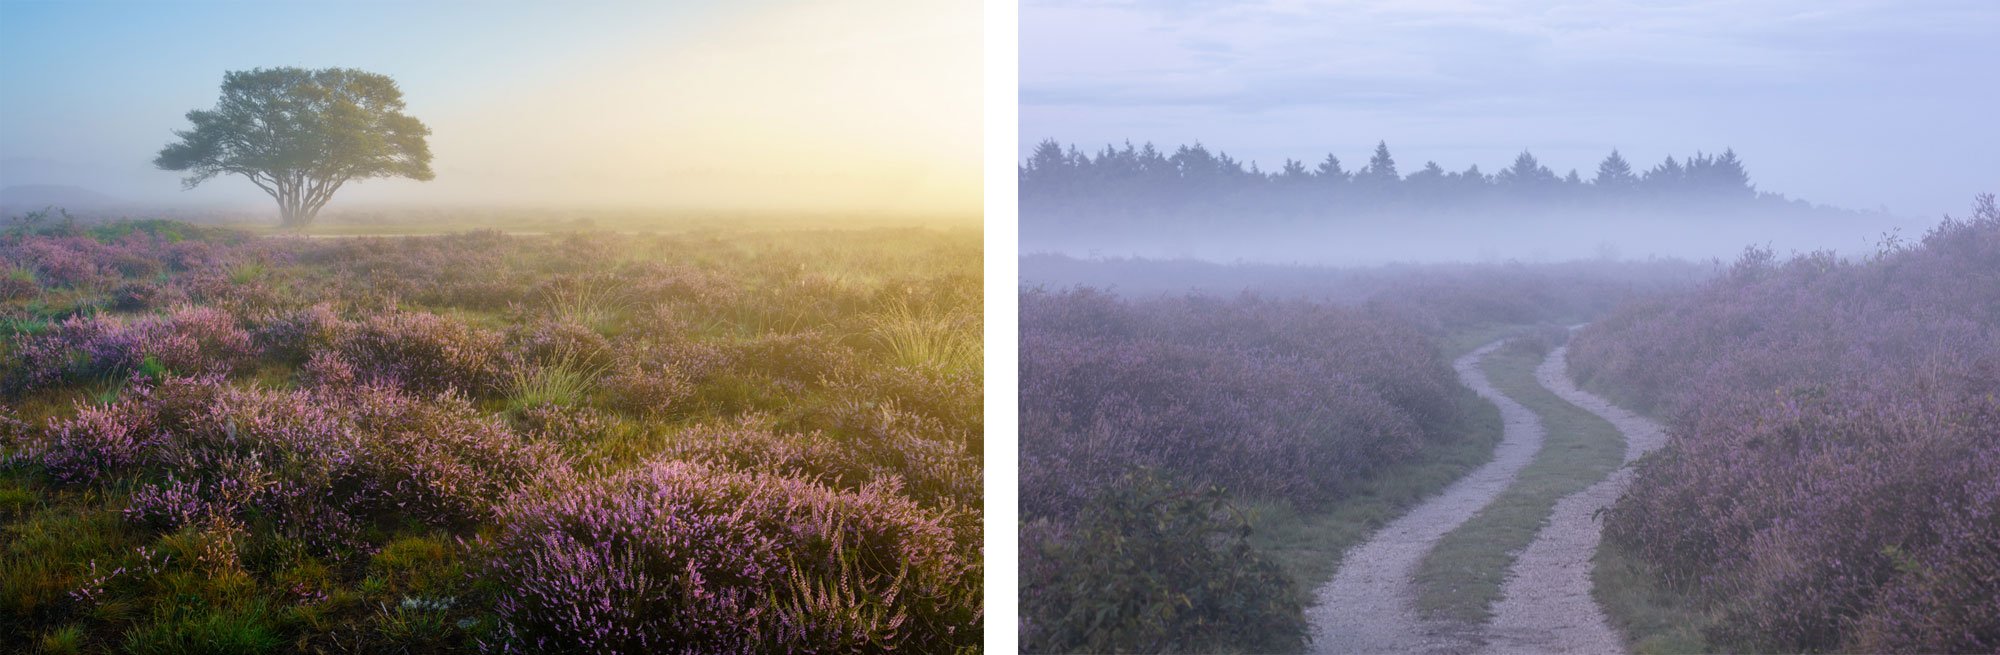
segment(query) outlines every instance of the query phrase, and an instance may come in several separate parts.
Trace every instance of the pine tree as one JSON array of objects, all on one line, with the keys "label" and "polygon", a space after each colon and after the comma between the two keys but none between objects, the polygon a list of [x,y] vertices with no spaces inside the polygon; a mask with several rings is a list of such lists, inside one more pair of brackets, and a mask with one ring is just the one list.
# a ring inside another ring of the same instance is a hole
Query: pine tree
[{"label": "pine tree", "polygon": [[1394,161],[1386,145],[1386,141],[1379,141],[1369,164],[1361,174],[1377,184],[1392,184],[1401,180]]},{"label": "pine tree", "polygon": [[1657,193],[1671,193],[1676,192],[1683,188],[1686,175],[1685,168],[1670,155],[1662,163],[1647,171],[1642,180],[1644,186]]},{"label": "pine tree", "polygon": [[1322,184],[1339,184],[1351,180],[1351,174],[1344,170],[1340,161],[1335,155],[1329,153],[1316,169],[1315,175]]},{"label": "pine tree", "polygon": [[1038,143],[1030,157],[1025,167],[1028,172],[1035,172],[1046,171],[1054,175],[1069,164],[1069,160],[1062,145],[1052,138]]},{"label": "pine tree", "polygon": [[1750,181],[1746,170],[1731,147],[1713,162],[1710,173],[1713,187],[1718,193],[1727,197],[1750,198],[1756,195],[1755,186]]},{"label": "pine tree", "polygon": [[1516,158],[1512,166],[1496,175],[1495,181],[1501,185],[1524,190],[1541,190],[1553,185],[1558,179],[1552,171],[1542,164],[1529,152],[1525,150]]},{"label": "pine tree", "polygon": [[1600,163],[1596,176],[1593,182],[1597,187],[1604,189],[1627,189],[1637,183],[1638,179],[1633,173],[1629,164],[1615,148],[1608,157]]},{"label": "pine tree", "polygon": [[1278,176],[1283,181],[1289,184],[1301,184],[1311,180],[1311,174],[1302,162],[1293,159],[1287,158]]}]

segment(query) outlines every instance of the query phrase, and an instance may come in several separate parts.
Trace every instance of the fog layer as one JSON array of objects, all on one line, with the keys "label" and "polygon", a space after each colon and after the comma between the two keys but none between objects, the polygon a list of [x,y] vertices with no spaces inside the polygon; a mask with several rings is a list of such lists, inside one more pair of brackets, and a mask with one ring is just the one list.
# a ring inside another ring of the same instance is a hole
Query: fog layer
[{"label": "fog layer", "polygon": [[375,205],[511,205],[810,211],[834,213],[975,214],[980,210],[980,11],[976,3],[754,2],[698,7],[677,3],[597,3],[560,7],[522,3],[397,5],[320,2],[260,6],[214,3],[169,6],[91,3],[0,3],[0,90],[7,104],[0,128],[0,188],[39,185],[76,187],[128,204],[261,206],[271,201],[242,179],[219,178],[183,193],[176,174],[151,170],[150,159],[186,125],[185,111],[213,107],[224,71],[262,67],[352,67],[390,75],[400,83],[411,114],[431,126],[436,181],[374,180],[346,187],[327,209]]}]

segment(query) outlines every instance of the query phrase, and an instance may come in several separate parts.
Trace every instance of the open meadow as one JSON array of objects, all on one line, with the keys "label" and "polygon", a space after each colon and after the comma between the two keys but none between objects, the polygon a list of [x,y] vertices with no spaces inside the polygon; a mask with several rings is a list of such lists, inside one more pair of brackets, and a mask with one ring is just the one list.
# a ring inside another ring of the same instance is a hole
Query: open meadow
[{"label": "open meadow", "polygon": [[511,235],[497,231],[329,239],[271,236],[166,221],[66,222],[43,215],[10,221],[0,233],[0,632],[43,652],[741,652],[966,651],[981,640],[982,245],[979,230],[960,226],[841,229],[729,227]]}]

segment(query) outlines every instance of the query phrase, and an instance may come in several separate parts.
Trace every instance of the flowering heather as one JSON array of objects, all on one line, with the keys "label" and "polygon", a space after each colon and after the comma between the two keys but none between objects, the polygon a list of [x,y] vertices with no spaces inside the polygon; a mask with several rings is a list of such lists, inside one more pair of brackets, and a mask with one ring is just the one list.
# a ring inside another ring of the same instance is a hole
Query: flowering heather
[{"label": "flowering heather", "polygon": [[5,386],[15,394],[67,383],[121,379],[146,366],[183,374],[227,373],[244,364],[254,353],[249,334],[237,326],[231,314],[211,308],[185,306],[163,315],[146,315],[130,318],[102,315],[90,317],[75,316],[61,322],[45,333],[16,335],[6,360],[11,370],[5,379]]},{"label": "flowering heather", "polygon": [[398,312],[373,317],[357,323],[336,346],[337,352],[355,367],[363,380],[388,382],[421,392],[452,390],[481,394],[499,386],[503,338],[500,334],[475,327],[459,320],[424,312]]},{"label": "flowering heather", "polygon": [[1646,398],[1670,420],[1670,444],[1643,464],[1629,495],[1611,510],[1606,534],[1654,563],[1666,583],[1705,602],[1717,619],[1710,636],[1727,645],[1766,651],[1992,652],[2000,648],[2000,473],[2000,218],[1991,195],[1982,197],[1971,220],[1948,220],[1912,246],[1891,248],[1859,262],[1816,253],[1779,263],[1765,251],[1752,251],[1723,278],[1691,293],[1626,308],[1578,334],[1570,358],[1578,377],[1625,397]]},{"label": "flowering heather", "polygon": [[384,511],[445,526],[489,519],[500,497],[566,466],[549,448],[518,439],[501,424],[458,399],[416,400],[385,387],[354,388],[334,398],[307,391],[275,392],[233,387],[214,379],[173,378],[155,387],[139,386],[116,404],[83,408],[75,417],[52,426],[49,441],[35,450],[40,464],[57,480],[73,483],[124,477],[156,480],[139,486],[127,514],[169,529],[214,517],[271,519],[292,537],[323,546],[348,543],[356,529]]},{"label": "flowering heather", "polygon": [[1257,651],[1297,650],[1305,642],[1304,595],[1293,580],[1247,542],[1248,526],[1230,500],[1255,499],[1312,507],[1339,500],[1361,481],[1450,438],[1467,400],[1430,332],[1390,311],[1248,297],[1230,300],[1196,296],[1128,302],[1088,288],[1058,293],[1027,291],[1021,297],[1022,601],[1024,646],[1037,652],[1202,652],[1241,648]]},{"label": "flowering heather", "polygon": [[722,470],[664,459],[563,494],[523,498],[511,504],[486,574],[500,583],[501,639],[490,646],[497,651],[666,652],[759,652],[948,651],[978,644],[980,618],[973,579],[979,575],[976,541],[957,541],[937,517],[877,486],[846,492],[787,477]]},{"label": "flowering heather", "polygon": [[976,648],[980,635],[980,379],[974,374],[909,367],[871,344],[869,321],[912,297],[978,325],[978,231],[711,231],[694,234],[453,235],[347,239],[259,238],[163,222],[0,227],[0,632],[146,653],[240,645],[247,651],[358,652],[587,651],[645,642],[663,652],[952,652]]},{"label": "flowering heather", "polygon": [[1021,397],[1023,442],[1023,511],[1031,515],[1067,516],[1105,484],[1135,465],[1172,471],[1197,484],[1218,484],[1235,492],[1307,502],[1332,498],[1358,477],[1413,454],[1455,417],[1459,390],[1437,347],[1417,328],[1363,311],[1306,303],[1200,298],[1125,302],[1092,290],[1059,293],[1031,292],[1022,295]]},{"label": "flowering heather", "polygon": [[312,354],[331,351],[343,340],[352,329],[351,323],[344,321],[330,304],[321,303],[295,310],[268,314],[257,321],[253,333],[253,339],[266,356],[288,362],[302,362]]},{"label": "flowering heather", "polygon": [[980,497],[981,475],[976,457],[959,443],[929,439],[912,429],[914,421],[892,415],[880,418],[885,423],[878,432],[849,432],[838,436],[824,432],[785,433],[772,426],[769,418],[750,416],[731,424],[698,427],[679,434],[676,457],[752,472],[774,472],[848,490],[886,484],[902,489],[903,494],[928,506],[954,506]]}]

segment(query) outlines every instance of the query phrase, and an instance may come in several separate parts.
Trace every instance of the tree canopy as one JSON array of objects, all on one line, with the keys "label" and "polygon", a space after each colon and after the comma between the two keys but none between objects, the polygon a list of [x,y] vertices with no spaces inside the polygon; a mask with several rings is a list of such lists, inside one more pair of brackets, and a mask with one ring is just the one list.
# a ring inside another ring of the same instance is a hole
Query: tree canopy
[{"label": "tree canopy", "polygon": [[191,110],[186,116],[193,128],[174,131],[181,141],[165,146],[153,162],[159,169],[188,172],[182,183],[189,189],[219,175],[240,174],[278,201],[283,226],[298,227],[309,224],[337,191],[348,182],[374,178],[402,177],[423,181],[433,179],[427,125],[402,112],[407,108],[395,80],[380,74],[346,68],[308,69],[285,67],[225,73],[217,106],[209,110]]}]

